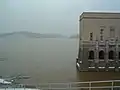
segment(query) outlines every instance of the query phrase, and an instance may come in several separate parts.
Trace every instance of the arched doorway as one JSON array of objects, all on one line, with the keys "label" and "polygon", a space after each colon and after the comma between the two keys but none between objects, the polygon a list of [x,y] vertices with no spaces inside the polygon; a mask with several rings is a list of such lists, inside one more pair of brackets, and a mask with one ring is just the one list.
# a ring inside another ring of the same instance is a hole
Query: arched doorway
[{"label": "arched doorway", "polygon": [[109,57],[107,58],[111,59],[114,59],[114,51],[112,50],[110,51],[109,52]]},{"label": "arched doorway", "polygon": [[90,52],[89,50],[89,55],[88,59],[94,59],[94,51],[92,49]]},{"label": "arched doorway", "polygon": [[99,53],[99,59],[104,59],[104,51],[102,49]]}]

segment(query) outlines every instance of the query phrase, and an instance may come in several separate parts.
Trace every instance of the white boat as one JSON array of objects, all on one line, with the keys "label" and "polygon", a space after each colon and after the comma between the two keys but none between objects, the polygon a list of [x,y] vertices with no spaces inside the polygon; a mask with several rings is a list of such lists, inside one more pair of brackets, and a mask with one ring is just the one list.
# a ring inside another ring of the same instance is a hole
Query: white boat
[{"label": "white boat", "polygon": [[25,87],[21,85],[21,87],[16,88],[12,87],[13,83],[4,79],[0,78],[0,90],[39,90],[41,89],[31,88],[25,88]]},{"label": "white boat", "polygon": [[0,84],[3,84],[8,85],[13,84],[11,82],[7,81],[4,79],[0,79]]}]

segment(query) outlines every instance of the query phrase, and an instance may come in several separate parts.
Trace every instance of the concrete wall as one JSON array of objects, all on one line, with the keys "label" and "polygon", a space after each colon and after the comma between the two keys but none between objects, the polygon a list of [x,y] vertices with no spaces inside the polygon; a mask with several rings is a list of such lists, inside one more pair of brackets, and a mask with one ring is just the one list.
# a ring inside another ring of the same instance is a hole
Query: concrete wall
[{"label": "concrete wall", "polygon": [[110,36],[110,28],[111,26],[115,28],[115,36],[119,38],[120,40],[120,14],[113,14],[109,13],[109,14],[104,13],[100,14],[102,13],[96,13],[98,14],[94,13],[93,14],[87,13],[83,13],[80,20],[80,35],[83,41],[84,40],[90,40],[90,33],[93,32],[93,40],[96,40],[96,37],[99,41],[100,37],[100,29],[104,29],[103,35],[104,39],[104,40],[109,38]]}]

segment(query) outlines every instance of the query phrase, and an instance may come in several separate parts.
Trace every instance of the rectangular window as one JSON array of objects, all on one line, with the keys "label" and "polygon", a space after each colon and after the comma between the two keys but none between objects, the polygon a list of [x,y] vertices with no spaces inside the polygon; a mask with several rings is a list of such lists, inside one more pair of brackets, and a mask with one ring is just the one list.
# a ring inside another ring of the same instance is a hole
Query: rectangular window
[{"label": "rectangular window", "polygon": [[100,34],[103,34],[104,29],[101,29]]},{"label": "rectangular window", "polygon": [[100,40],[103,41],[103,36],[100,36]]},{"label": "rectangular window", "polygon": [[110,37],[113,38],[115,37],[115,28],[114,27],[110,27]]},{"label": "rectangular window", "polygon": [[92,42],[93,38],[93,33],[90,33],[90,39]]},{"label": "rectangular window", "polygon": [[104,41],[103,40],[103,35],[104,29],[100,29],[100,40]]}]

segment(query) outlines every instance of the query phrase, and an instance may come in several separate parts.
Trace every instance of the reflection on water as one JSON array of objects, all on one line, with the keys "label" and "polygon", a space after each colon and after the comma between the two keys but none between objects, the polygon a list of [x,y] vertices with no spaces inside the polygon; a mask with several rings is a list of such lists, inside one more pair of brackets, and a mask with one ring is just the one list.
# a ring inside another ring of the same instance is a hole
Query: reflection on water
[{"label": "reflection on water", "polygon": [[0,57],[3,57],[8,59],[4,61],[0,61],[0,74],[1,76],[5,76],[14,75],[20,73],[24,75],[29,75],[27,76],[33,77],[29,80],[22,81],[25,83],[32,83],[51,82],[67,82],[74,81],[72,82],[79,81],[98,80],[116,79],[120,78],[120,74],[118,73],[100,73],[80,72],[80,73],[76,71],[76,67],[75,60],[77,55],[78,49],[78,40],[72,39],[27,39],[29,38],[21,39],[14,39],[5,38],[0,39]]}]

